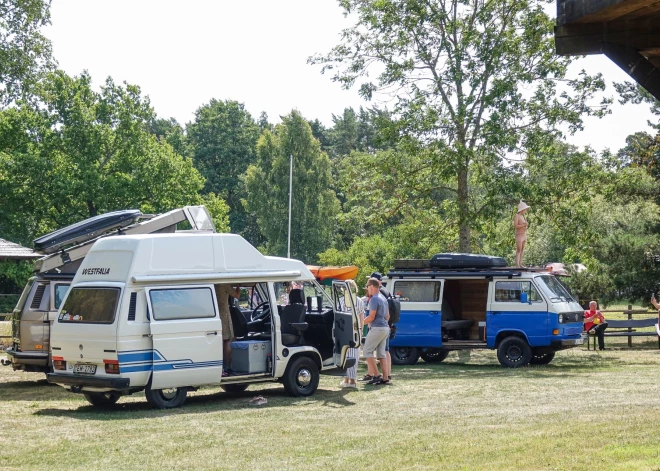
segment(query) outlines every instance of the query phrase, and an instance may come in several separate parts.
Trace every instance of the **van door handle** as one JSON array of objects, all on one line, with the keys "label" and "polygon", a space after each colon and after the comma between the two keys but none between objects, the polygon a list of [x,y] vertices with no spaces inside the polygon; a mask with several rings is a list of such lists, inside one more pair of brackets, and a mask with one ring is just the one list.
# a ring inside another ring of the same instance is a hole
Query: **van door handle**
[{"label": "van door handle", "polygon": [[434,315],[440,314],[439,313],[439,311],[430,311],[429,314]]},{"label": "van door handle", "polygon": [[207,335],[218,335],[218,332],[216,331],[212,331],[214,332],[207,332],[206,336]]}]

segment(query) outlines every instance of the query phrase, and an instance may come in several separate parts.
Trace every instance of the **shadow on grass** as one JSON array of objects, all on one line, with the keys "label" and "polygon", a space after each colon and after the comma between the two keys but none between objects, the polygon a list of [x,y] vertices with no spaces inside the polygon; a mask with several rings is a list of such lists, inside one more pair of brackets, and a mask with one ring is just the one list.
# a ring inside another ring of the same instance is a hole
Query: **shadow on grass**
[{"label": "shadow on grass", "polygon": [[[181,408],[173,409],[153,409],[146,401],[122,403],[121,400],[113,406],[104,408],[88,405],[84,405],[73,410],[47,408],[35,411],[33,415],[42,416],[65,417],[82,420],[131,420],[137,418],[159,417],[214,412],[243,410],[247,409],[263,411],[270,409],[276,409],[281,413],[281,408],[293,408],[307,405],[340,408],[356,405],[347,398],[347,391],[318,390],[313,396],[305,398],[295,398],[287,395],[282,388],[270,388],[262,390],[250,390],[240,393],[219,392],[189,396]],[[250,406],[249,401],[256,395],[261,395],[267,399],[267,404],[260,406]],[[136,397],[144,396],[140,393],[136,393]]]},{"label": "shadow on grass", "polygon": [[447,363],[420,363],[408,366],[394,366],[392,372],[393,377],[398,381],[407,381],[467,377],[478,378],[512,376],[554,377],[559,375],[564,376],[578,376],[596,369],[609,369],[615,367],[627,365],[629,363],[619,358],[601,355],[597,360],[591,361],[584,358],[566,357],[547,365],[530,365],[520,368],[507,368],[495,363],[486,364],[453,362]]}]

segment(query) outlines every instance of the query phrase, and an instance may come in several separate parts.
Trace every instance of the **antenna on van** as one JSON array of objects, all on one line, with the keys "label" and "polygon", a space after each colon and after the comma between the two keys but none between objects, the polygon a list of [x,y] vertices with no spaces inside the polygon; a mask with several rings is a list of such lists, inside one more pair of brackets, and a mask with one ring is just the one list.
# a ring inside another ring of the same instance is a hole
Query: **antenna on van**
[{"label": "antenna on van", "polygon": [[292,191],[292,178],[293,160],[293,156],[291,152],[290,157],[290,176],[289,195],[288,218],[288,235],[287,254],[287,258],[291,258],[290,249],[291,243],[290,245],[291,239],[291,225]]}]

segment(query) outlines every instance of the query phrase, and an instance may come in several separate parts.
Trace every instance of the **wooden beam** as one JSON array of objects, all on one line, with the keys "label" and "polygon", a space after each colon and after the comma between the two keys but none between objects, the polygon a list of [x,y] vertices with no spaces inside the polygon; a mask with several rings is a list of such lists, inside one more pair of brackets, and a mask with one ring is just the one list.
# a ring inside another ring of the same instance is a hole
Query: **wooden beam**
[{"label": "wooden beam", "polygon": [[652,19],[648,20],[639,20],[592,24],[574,24],[555,27],[555,36],[556,50],[559,55],[584,55],[601,53],[603,43],[614,43],[640,50],[654,49],[660,46],[660,19]]},{"label": "wooden beam", "polygon": [[632,78],[656,98],[660,101],[660,69],[655,67],[637,51],[634,49],[617,44],[605,43],[603,46],[603,53],[622,69]]},{"label": "wooden beam", "polygon": [[652,4],[657,0],[557,0],[557,25],[563,25],[573,23],[584,23],[610,21],[620,16],[625,15]]}]

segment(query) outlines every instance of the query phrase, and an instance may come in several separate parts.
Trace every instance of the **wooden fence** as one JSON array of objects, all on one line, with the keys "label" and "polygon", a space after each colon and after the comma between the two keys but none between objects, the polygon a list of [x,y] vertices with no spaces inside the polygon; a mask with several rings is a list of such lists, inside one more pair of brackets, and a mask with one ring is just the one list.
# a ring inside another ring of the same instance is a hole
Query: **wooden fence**
[{"label": "wooden fence", "polygon": [[[3,301],[2,306],[5,310],[10,311],[18,301],[20,294],[0,294],[0,301]],[[12,312],[0,312],[0,322],[6,322],[11,320]],[[11,332],[7,335],[3,335],[3,331],[0,331],[0,339],[8,338],[12,338]],[[11,305],[12,304],[11,308],[7,309],[7,306]]]},{"label": "wooden fence", "polygon": [[[633,320],[633,315],[643,315],[646,317],[652,316],[657,317],[658,315],[657,311],[653,310],[637,309],[633,309],[632,305],[628,305],[627,310],[616,309],[618,310],[600,310],[605,315],[606,321],[608,317],[606,313],[621,313],[625,316],[627,320]],[[632,349],[632,336],[628,336],[628,347]],[[630,327],[629,330],[631,332],[634,330]]]}]

